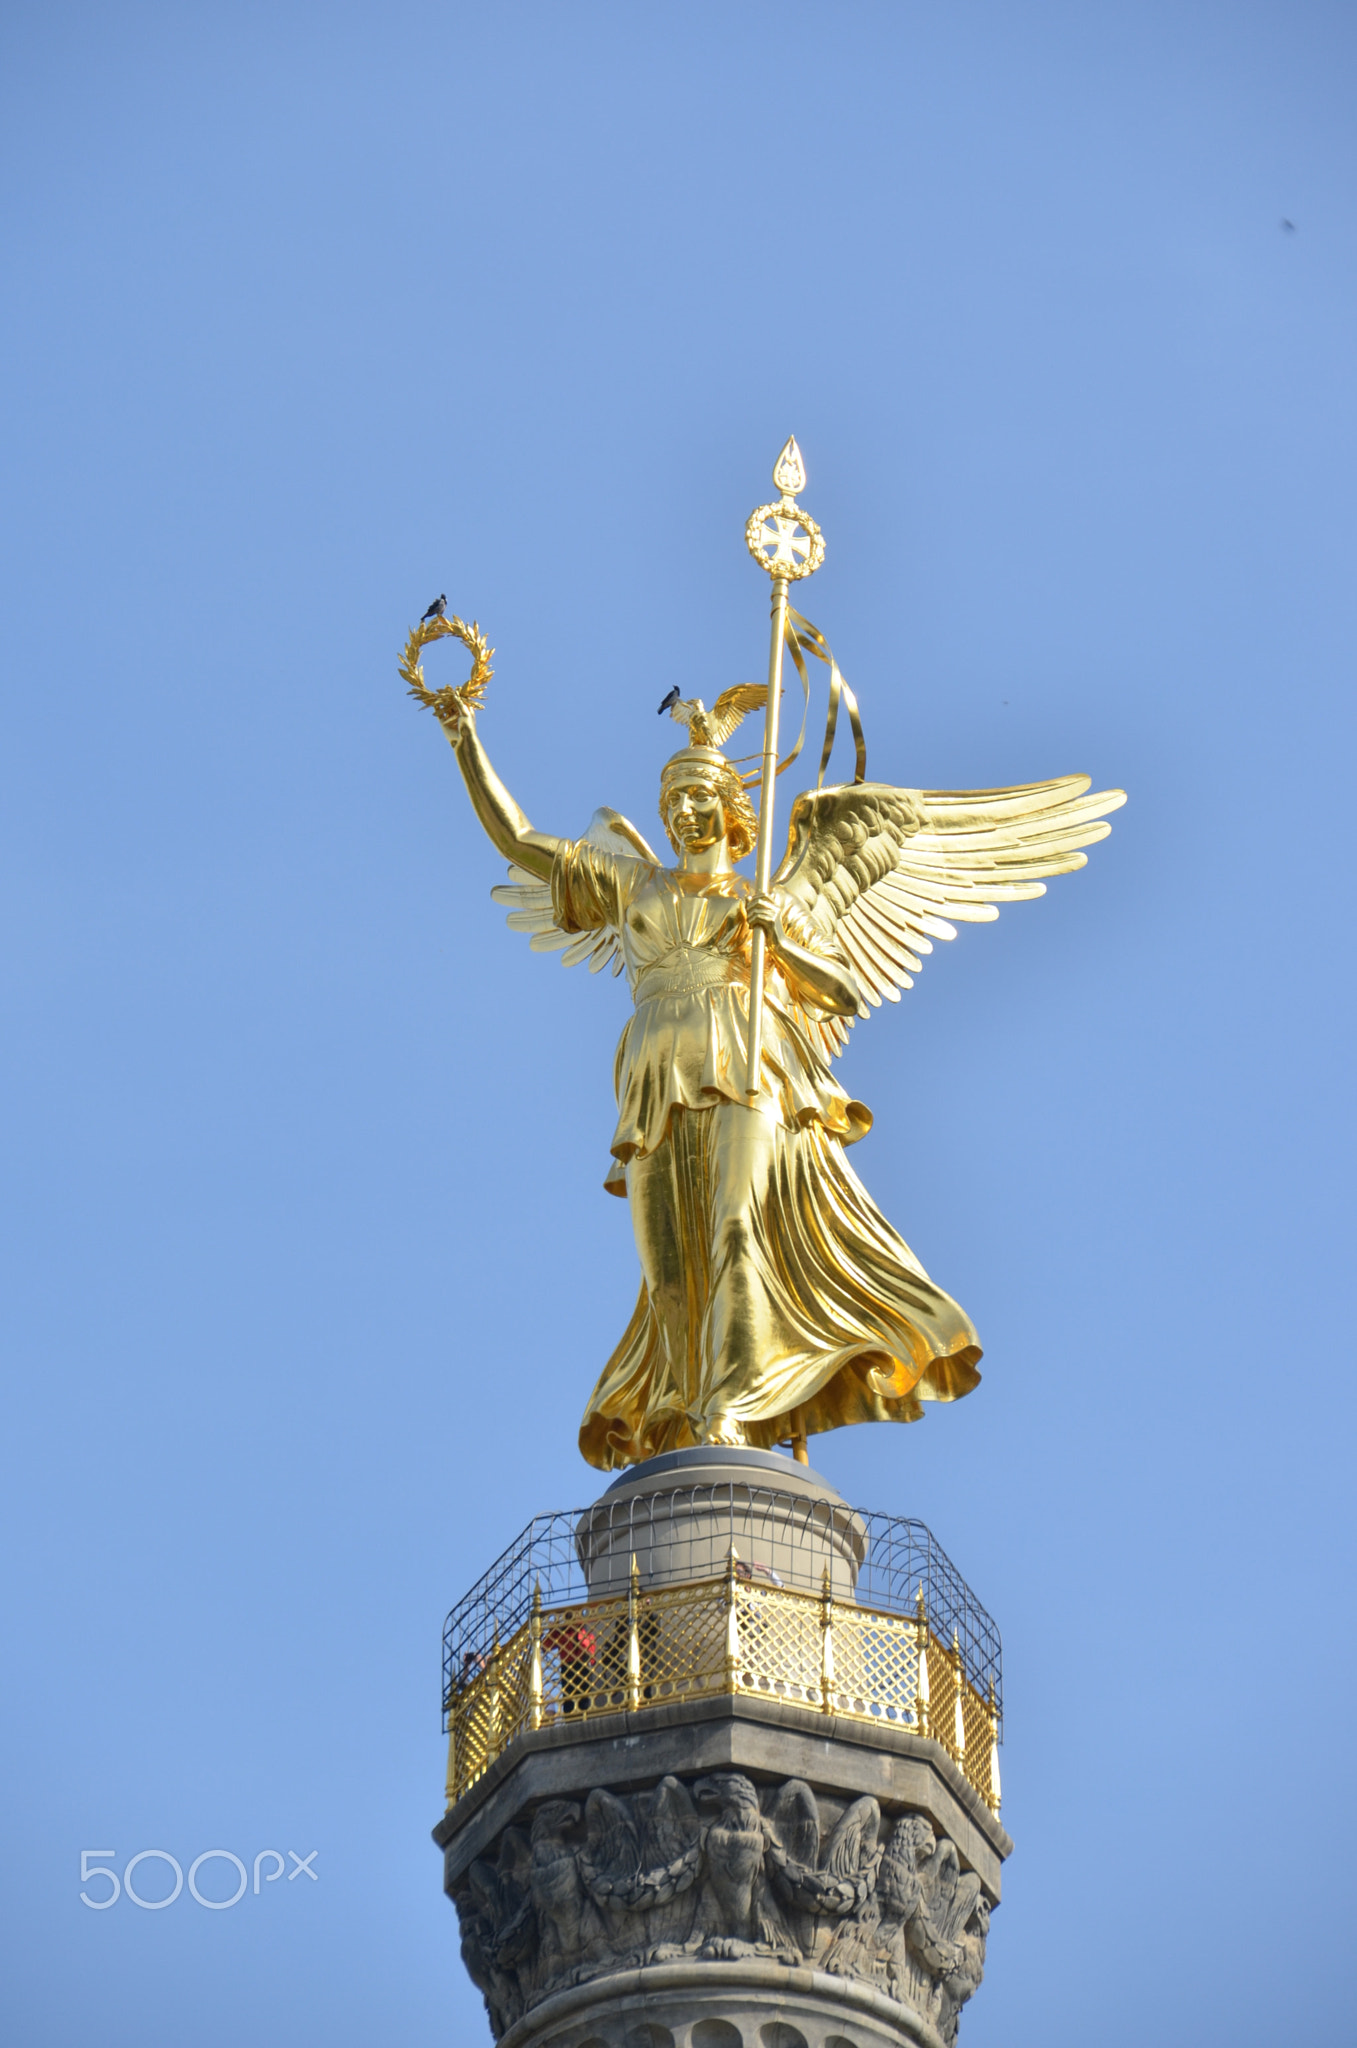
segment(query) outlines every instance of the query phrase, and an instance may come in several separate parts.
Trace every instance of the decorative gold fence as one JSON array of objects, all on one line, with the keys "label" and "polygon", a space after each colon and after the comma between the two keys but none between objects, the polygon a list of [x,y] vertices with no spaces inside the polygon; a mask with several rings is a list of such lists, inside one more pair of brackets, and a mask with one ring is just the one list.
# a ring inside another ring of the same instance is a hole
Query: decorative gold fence
[{"label": "decorative gold fence", "polygon": [[958,1645],[946,1646],[929,1630],[921,1594],[916,1616],[880,1611],[788,1588],[765,1585],[741,1574],[733,1555],[723,1576],[643,1591],[634,1572],[628,1595],[544,1609],[538,1595],[529,1620],[464,1672],[448,1706],[448,1804],[460,1798],[517,1736],[547,1725],[716,1695],[737,1694],[788,1700],[836,1716],[917,1731],[936,1739],[996,1814],[1000,1803],[996,1707],[969,1682]]}]

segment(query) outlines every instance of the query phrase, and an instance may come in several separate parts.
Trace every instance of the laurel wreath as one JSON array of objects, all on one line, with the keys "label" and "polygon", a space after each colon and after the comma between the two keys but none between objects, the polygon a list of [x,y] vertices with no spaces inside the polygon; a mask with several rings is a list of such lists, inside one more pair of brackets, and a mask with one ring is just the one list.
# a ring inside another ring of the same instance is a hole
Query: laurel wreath
[{"label": "laurel wreath", "polygon": [[[798,507],[786,509],[785,502],[760,506],[750,515],[746,528],[746,545],[753,557],[766,572],[794,582],[814,574],[825,560],[825,545],[822,533],[817,523]],[[769,562],[762,549],[764,523],[779,517],[790,517],[806,531],[809,543],[809,552],[805,561],[798,564],[779,564],[775,569]]]},{"label": "laurel wreath", "polygon": [[[408,694],[444,721],[455,721],[464,712],[477,710],[483,701],[486,685],[492,675],[491,659],[495,650],[489,646],[476,621],[469,624],[455,615],[423,620],[412,629],[397,667],[408,688]],[[474,657],[470,676],[460,686],[444,686],[432,691],[427,688],[419,656],[426,646],[443,637],[453,637],[463,643]]]}]

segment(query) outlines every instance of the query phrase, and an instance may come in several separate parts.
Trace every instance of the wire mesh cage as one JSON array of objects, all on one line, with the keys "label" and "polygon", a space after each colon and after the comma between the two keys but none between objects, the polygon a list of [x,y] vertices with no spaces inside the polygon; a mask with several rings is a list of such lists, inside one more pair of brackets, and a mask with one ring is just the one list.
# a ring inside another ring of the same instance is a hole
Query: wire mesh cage
[{"label": "wire mesh cage", "polygon": [[537,1595],[542,1609],[576,1608],[582,1629],[625,1594],[634,1567],[638,1584],[647,1589],[708,1582],[732,1568],[745,1583],[819,1594],[881,1614],[917,1618],[920,1596],[931,1635],[944,1645],[956,1644],[963,1671],[980,1700],[992,1700],[997,1722],[1002,1718],[1001,1642],[998,1628],[922,1521],[849,1508],[838,1499],[814,1499],[740,1481],[672,1489],[535,1517],[450,1613],[444,1629],[443,1706],[445,1715],[528,1619]]}]

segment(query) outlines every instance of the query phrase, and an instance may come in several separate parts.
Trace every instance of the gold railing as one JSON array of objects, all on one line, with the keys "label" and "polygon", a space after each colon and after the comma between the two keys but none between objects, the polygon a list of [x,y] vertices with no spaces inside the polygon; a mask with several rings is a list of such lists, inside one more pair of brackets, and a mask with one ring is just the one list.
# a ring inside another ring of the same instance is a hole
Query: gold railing
[{"label": "gold railing", "polygon": [[996,1814],[1000,1803],[996,1708],[967,1679],[958,1645],[946,1646],[929,1629],[921,1598],[913,1616],[874,1610],[832,1598],[827,1583],[821,1596],[763,1584],[742,1575],[733,1554],[726,1572],[718,1578],[642,1591],[634,1569],[628,1594],[547,1609],[536,1598],[531,1616],[504,1644],[496,1643],[464,1678],[448,1709],[448,1804],[460,1798],[518,1736],[538,1728],[715,1695],[747,1695],[788,1700],[838,1717],[921,1732],[937,1741]]}]

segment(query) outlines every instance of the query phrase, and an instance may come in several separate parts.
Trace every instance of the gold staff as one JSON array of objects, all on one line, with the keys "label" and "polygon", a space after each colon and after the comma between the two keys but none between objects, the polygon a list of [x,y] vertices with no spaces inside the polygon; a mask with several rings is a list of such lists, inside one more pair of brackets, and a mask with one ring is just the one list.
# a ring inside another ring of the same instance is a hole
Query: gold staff
[{"label": "gold staff", "polygon": [[[746,525],[746,542],[752,555],[772,576],[772,619],[754,887],[758,895],[769,891],[772,867],[775,780],[777,767],[779,710],[789,582],[811,576],[824,560],[824,542],[818,525],[795,505],[796,495],[806,487],[805,469],[795,438],[790,437],[776,460],[772,476],[781,496],[779,502],[756,508]],[[752,944],[746,1093],[753,1101],[760,1085],[766,934],[762,927],[755,927]]]}]

